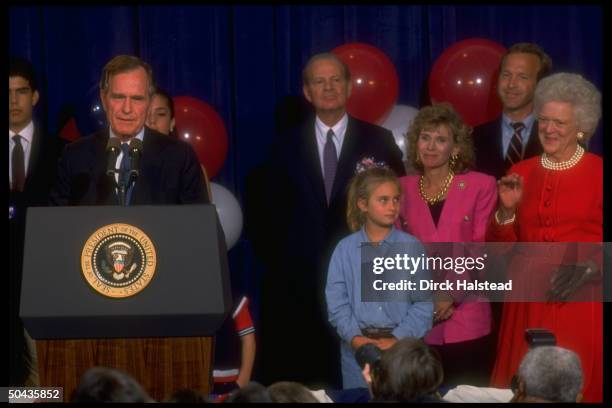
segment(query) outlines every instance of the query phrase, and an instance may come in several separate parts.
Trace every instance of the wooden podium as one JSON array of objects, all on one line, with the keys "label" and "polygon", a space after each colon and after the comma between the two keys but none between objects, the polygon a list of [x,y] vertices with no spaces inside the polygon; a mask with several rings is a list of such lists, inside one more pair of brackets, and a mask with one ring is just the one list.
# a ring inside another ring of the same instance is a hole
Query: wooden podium
[{"label": "wooden podium", "polygon": [[101,366],[117,368],[129,373],[148,391],[149,395],[158,401],[163,401],[175,391],[182,388],[196,389],[208,395],[211,390],[212,337],[183,337],[179,338],[144,338],[89,340],[36,340],[40,386],[64,386],[64,400],[69,401],[70,396],[79,384],[80,378],[87,369],[94,366]]},{"label": "wooden podium", "polygon": [[[64,400],[68,402],[84,371],[96,365],[124,370],[137,379],[154,399],[162,401],[178,390],[186,387],[208,394],[211,390],[213,335],[230,312],[231,296],[224,236],[213,205],[181,206],[83,207],[29,208],[27,217],[20,315],[28,332],[36,340],[40,386],[64,386]],[[114,267],[113,261],[128,269],[132,261],[134,275],[117,280],[110,276],[122,276]],[[136,249],[123,249],[127,243]]]}]

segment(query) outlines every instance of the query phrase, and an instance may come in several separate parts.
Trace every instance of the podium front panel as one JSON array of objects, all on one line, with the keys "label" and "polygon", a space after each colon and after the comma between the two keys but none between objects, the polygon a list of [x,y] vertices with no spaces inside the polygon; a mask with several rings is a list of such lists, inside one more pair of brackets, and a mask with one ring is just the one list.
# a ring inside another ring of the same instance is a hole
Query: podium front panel
[{"label": "podium front panel", "polygon": [[[137,206],[59,207],[29,208],[27,216],[20,314],[25,326],[34,339],[51,339],[212,336],[229,312],[232,304],[224,234],[213,205],[183,205],[179,206]],[[147,286],[135,295],[123,298],[110,298],[98,292],[85,280],[81,265],[81,255],[88,240],[99,228],[116,223],[127,224],[142,230],[150,239],[155,249],[156,271]]]}]

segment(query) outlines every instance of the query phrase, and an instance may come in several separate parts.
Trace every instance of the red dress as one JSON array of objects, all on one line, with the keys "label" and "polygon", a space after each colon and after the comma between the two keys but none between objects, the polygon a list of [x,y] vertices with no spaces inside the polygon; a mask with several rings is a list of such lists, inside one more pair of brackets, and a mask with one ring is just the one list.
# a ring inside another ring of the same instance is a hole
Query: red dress
[{"label": "red dress", "polygon": [[[500,226],[494,220],[487,231],[487,241],[558,242],[601,242],[603,237],[602,227],[603,217],[603,163],[601,158],[586,152],[579,162],[570,169],[558,171],[542,168],[539,156],[517,163],[507,173],[516,173],[524,177],[523,196],[517,210],[516,221],[512,224]],[[504,303],[495,366],[492,377],[492,386],[507,388],[528,348],[524,335],[525,328],[546,328],[555,333],[558,346],[573,350],[580,356],[584,377],[584,402],[602,402],[603,350],[603,306],[601,302],[548,303],[540,302],[526,303]]]}]

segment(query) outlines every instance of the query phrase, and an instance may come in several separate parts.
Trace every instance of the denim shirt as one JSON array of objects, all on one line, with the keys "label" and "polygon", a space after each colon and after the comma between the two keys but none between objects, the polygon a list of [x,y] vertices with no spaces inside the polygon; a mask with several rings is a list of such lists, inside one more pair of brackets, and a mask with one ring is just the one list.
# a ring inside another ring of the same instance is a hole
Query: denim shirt
[{"label": "denim shirt", "polygon": [[[342,341],[341,352],[343,383],[344,388],[350,388],[367,386],[361,375],[361,370],[354,357],[354,351],[350,344],[353,337],[362,335],[361,329],[369,327],[393,327],[392,334],[399,339],[408,336],[422,338],[432,326],[433,306],[432,301],[412,301],[408,296],[405,301],[361,302],[361,283],[362,245],[369,241],[363,228],[340,241],[333,253],[329,267],[325,292],[329,321],[337,331]],[[391,231],[379,245],[388,247],[392,243],[421,244],[416,238],[393,227]],[[408,255],[417,257],[421,253]]]}]

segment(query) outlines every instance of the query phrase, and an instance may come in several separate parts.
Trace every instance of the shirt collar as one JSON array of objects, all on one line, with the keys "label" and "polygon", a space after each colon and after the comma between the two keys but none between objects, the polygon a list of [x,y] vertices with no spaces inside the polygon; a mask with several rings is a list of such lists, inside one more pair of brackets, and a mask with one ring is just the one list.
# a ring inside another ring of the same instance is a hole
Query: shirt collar
[{"label": "shirt collar", "polygon": [[[535,120],[535,116],[532,111],[532,113],[522,120],[520,120],[525,126],[525,131],[521,132],[521,135],[524,140],[525,136],[530,134],[529,130],[530,130]],[[512,120],[506,115],[502,113],[502,121],[504,126],[508,129],[514,132],[514,128],[512,128],[511,124],[517,122]]]},{"label": "shirt collar", "polygon": [[[341,138],[345,133],[348,122],[348,115],[345,113],[339,121],[335,125],[331,127],[336,137]],[[326,135],[330,127],[323,123],[317,114],[315,124],[318,129],[322,135]]]},{"label": "shirt collar", "polygon": [[[135,137],[136,138],[140,140],[142,142],[144,138],[144,125],[143,128],[139,131]],[[110,136],[111,138],[114,137],[118,138],[111,128],[109,127]]]},{"label": "shirt collar", "polygon": [[[395,238],[396,233],[397,229],[393,226],[392,225],[390,232],[386,235],[384,239],[380,241],[381,245],[383,243],[387,244],[398,241]],[[359,247],[369,244],[369,240],[365,231],[365,225],[360,228],[359,233]]]},{"label": "shirt collar", "polygon": [[29,143],[31,143],[33,138],[34,129],[34,125],[32,119],[24,129],[23,129],[18,133],[16,133],[9,129],[9,138],[11,138],[15,135],[18,134]]}]

